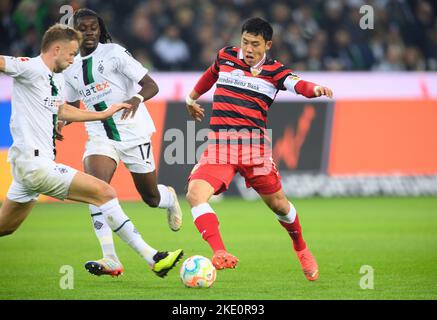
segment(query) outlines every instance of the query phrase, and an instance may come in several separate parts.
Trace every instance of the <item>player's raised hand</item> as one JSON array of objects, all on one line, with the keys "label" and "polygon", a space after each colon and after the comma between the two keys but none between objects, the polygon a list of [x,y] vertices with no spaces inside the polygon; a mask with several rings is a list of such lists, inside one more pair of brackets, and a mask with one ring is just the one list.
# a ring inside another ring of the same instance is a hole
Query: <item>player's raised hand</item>
[{"label": "player's raised hand", "polygon": [[191,105],[186,104],[188,112],[192,118],[198,121],[201,121],[204,117],[204,110],[199,104],[195,103],[194,103]]},{"label": "player's raised hand", "polygon": [[316,97],[318,97],[324,95],[332,99],[333,97],[333,93],[331,89],[327,87],[321,86],[315,86],[314,89],[314,93]]},{"label": "player's raised hand", "polygon": [[124,109],[121,118],[121,120],[125,120],[126,119],[130,116],[132,118],[134,117],[137,110],[141,102],[139,98],[135,97],[132,97],[132,98],[124,102],[131,105],[132,107],[128,109]]}]

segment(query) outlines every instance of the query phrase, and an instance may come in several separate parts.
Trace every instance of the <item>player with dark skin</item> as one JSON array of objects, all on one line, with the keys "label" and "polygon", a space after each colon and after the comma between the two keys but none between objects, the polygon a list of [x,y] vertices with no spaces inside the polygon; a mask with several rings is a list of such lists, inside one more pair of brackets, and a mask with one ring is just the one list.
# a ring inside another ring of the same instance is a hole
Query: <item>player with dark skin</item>
[{"label": "player with dark skin", "polygon": [[[110,184],[118,165],[118,160],[123,161],[132,176],[135,186],[143,201],[151,208],[162,208],[167,209],[167,217],[169,226],[172,231],[178,231],[182,224],[182,214],[176,194],[172,187],[158,184],[153,158],[153,154],[150,150],[150,132],[146,133],[138,128],[151,128],[146,126],[153,126],[153,120],[143,117],[147,114],[137,108],[144,108],[143,101],[147,101],[156,95],[159,90],[157,84],[148,74],[147,70],[122,47],[116,44],[109,44],[112,40],[101,17],[91,10],[87,9],[79,9],[74,16],[74,28],[82,34],[83,40],[79,49],[81,58],[89,56],[98,56],[105,61],[108,71],[106,80],[119,88],[117,92],[122,92],[124,97],[131,97],[124,102],[129,103],[132,107],[130,112],[123,112],[119,118],[119,125],[123,126],[122,121],[133,118],[138,110],[138,114],[129,127],[125,126],[134,141],[144,141],[131,146],[131,142],[125,142],[126,135],[120,140],[111,140],[110,136],[98,141],[99,147],[88,152],[89,143],[101,138],[98,134],[89,132],[89,139],[83,161],[85,172]],[[100,213],[95,211],[90,207],[94,227],[102,248],[104,259],[97,261],[89,261],[85,266],[90,272],[97,275],[102,274],[113,275],[115,269],[122,268],[115,251],[110,230],[105,226],[99,225],[104,222],[97,220]],[[71,77],[66,76],[66,80],[73,93],[67,96],[69,100],[84,98],[79,94],[82,88],[86,88],[89,83],[72,84]],[[137,69],[137,75],[127,74],[125,67],[108,67],[119,58],[129,61],[131,68]],[[83,66],[69,71],[74,73],[74,77],[81,79],[83,75]],[[68,102],[79,109],[81,100]],[[100,147],[111,148],[115,153],[105,153]],[[109,90],[104,93],[108,98],[115,94],[120,94]],[[133,149],[135,153],[127,156],[125,152]],[[137,82],[140,87],[139,91],[134,90]],[[132,167],[132,163],[126,163],[125,160],[134,162],[136,167]],[[84,101],[87,108],[97,107],[89,105]],[[149,145],[147,151],[143,151],[143,147]],[[139,156],[140,150],[142,159],[132,158]],[[61,123],[57,130],[59,131],[63,128]],[[97,265],[99,274],[94,273]],[[60,133],[58,139],[64,139]],[[125,158],[121,158],[119,154],[124,154]],[[122,51],[111,51],[115,48]],[[117,266],[112,268],[113,261]],[[110,55],[102,55],[103,52]],[[108,258],[112,262],[108,263]]]},{"label": "player with dark skin", "polygon": [[[96,50],[101,36],[101,32],[97,18],[92,16],[86,16],[78,19],[75,28],[82,33],[83,41],[79,51],[82,56],[87,56]],[[131,174],[137,190],[145,203],[152,207],[157,207],[160,201],[160,195],[157,186],[156,170],[153,172],[144,174],[131,172]],[[85,172],[110,184],[118,164],[112,159],[106,156],[100,155],[90,155],[84,159],[84,166]],[[141,87],[139,94],[144,97],[144,102],[155,96],[159,90],[157,84],[149,75],[145,75],[140,81],[139,84]],[[138,97],[133,97],[125,102],[132,105],[132,109],[128,112],[123,112],[122,119],[126,119],[130,116],[134,116],[141,102]],[[69,103],[78,108],[80,107],[80,100]]]}]

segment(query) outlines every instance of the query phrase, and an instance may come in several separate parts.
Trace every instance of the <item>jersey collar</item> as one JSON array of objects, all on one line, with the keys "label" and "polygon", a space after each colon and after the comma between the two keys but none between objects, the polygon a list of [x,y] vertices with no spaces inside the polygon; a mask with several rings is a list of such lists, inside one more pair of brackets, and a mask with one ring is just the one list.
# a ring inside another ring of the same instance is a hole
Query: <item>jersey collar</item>
[{"label": "jersey collar", "polygon": [[[266,60],[266,55],[264,52],[264,55],[262,59],[254,66],[250,67],[250,68],[252,75],[257,76],[262,71],[262,67]],[[241,48],[239,48],[238,57],[240,59],[244,61],[244,58],[243,53]]]},{"label": "jersey collar", "polygon": [[85,60],[97,53],[100,49],[101,47],[101,43],[99,42],[95,50],[90,54],[86,56],[81,56],[79,52],[79,55],[82,60]]},{"label": "jersey collar", "polygon": [[46,64],[42,58],[42,57],[40,54],[37,58],[43,67],[49,74],[49,75],[53,75],[54,73]]}]

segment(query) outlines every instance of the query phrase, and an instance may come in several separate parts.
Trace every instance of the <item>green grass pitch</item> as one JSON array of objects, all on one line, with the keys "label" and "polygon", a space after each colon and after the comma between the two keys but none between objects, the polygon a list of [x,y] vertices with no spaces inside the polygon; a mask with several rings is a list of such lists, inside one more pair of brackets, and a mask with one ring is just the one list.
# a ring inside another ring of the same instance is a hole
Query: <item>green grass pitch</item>
[{"label": "green grass pitch", "polygon": [[[305,239],[319,263],[320,279],[313,283],[306,280],[291,246],[291,240],[263,203],[259,201],[248,202],[235,198],[227,198],[213,205],[220,219],[222,235],[229,251],[240,259],[238,269],[219,271],[212,289],[185,289],[179,278],[179,265],[164,279],[156,277],[141,258],[117,238],[116,243],[118,254],[125,267],[124,275],[118,278],[91,276],[83,267],[84,261],[100,258],[101,252],[91,224],[87,206],[82,204],[38,204],[19,230],[11,236],[0,238],[0,299],[158,299],[162,300],[199,299],[285,300],[296,299],[437,299],[437,199],[429,197],[414,198],[373,198],[301,199],[293,201],[299,213]],[[183,228],[176,234],[167,227],[165,210],[151,209],[142,203],[122,203],[123,207],[147,242],[158,249],[165,250],[184,248],[185,257],[198,254],[211,257],[210,250],[195,228],[186,201],[181,201],[185,216]],[[61,289],[60,282],[64,274],[59,271],[64,264],[73,267],[74,289]],[[365,265],[371,266],[374,270],[373,289],[361,289],[360,278],[369,274],[360,274],[360,268]]]}]

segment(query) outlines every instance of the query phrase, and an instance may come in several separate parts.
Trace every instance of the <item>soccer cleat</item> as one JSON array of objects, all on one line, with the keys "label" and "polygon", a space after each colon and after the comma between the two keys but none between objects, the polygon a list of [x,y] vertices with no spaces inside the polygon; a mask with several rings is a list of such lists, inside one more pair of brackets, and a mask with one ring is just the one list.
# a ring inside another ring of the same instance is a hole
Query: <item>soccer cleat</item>
[{"label": "soccer cleat", "polygon": [[154,266],[152,267],[152,271],[160,277],[162,278],[166,276],[169,270],[171,270],[183,256],[183,252],[182,248],[172,252],[158,252],[154,255],[153,259],[155,262]]},{"label": "soccer cleat", "polygon": [[308,248],[304,248],[306,249],[300,251],[296,251],[297,256],[299,260],[303,271],[306,277],[309,281],[313,281],[317,280],[319,274],[318,270],[318,266],[316,261],[314,257],[311,253]]},{"label": "soccer cleat", "polygon": [[214,266],[217,270],[221,270],[227,268],[235,268],[238,262],[238,258],[232,255],[224,250],[217,250],[214,254],[212,258],[212,262]]},{"label": "soccer cleat", "polygon": [[177,195],[173,187],[168,187],[169,191],[172,195],[174,197],[175,201],[174,205],[167,209],[167,212],[168,224],[171,230],[176,231],[180,230],[180,229],[182,225],[182,211],[179,204]]},{"label": "soccer cleat", "polygon": [[104,258],[99,260],[86,262],[85,267],[90,273],[97,276],[106,275],[110,275],[113,277],[117,277],[123,273],[123,267],[120,262],[107,258]]}]

